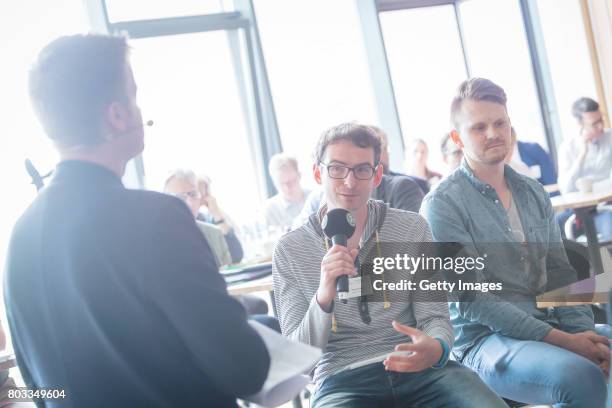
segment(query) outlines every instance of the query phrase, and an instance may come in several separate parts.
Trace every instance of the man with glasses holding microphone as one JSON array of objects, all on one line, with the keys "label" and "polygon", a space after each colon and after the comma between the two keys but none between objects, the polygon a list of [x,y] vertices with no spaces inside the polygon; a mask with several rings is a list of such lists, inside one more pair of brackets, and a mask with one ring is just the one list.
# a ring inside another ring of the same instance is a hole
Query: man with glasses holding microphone
[{"label": "man with glasses holding microphone", "polygon": [[[275,250],[273,260],[274,289],[283,334],[288,338],[322,348],[325,353],[314,369],[314,381],[318,384],[312,407],[361,406],[365,407],[409,404],[432,407],[437,406],[471,407],[476,406],[498,407],[507,406],[469,370],[453,362],[447,362],[453,339],[445,297],[424,292],[405,296],[403,301],[390,303],[384,293],[384,302],[367,302],[367,296],[349,290],[347,302],[336,302],[336,279],[347,274],[350,281],[359,275],[357,257],[363,262],[368,248],[380,248],[381,242],[430,242],[431,236],[427,223],[418,214],[386,207],[384,203],[369,199],[371,192],[380,182],[383,172],[380,162],[380,140],[370,127],[347,122],[330,129],[320,137],[315,154],[314,179],[323,187],[325,203],[304,225],[282,237]],[[323,232],[322,220],[330,210],[338,208],[349,211],[354,221],[355,232],[348,238],[347,246],[332,245]]]}]

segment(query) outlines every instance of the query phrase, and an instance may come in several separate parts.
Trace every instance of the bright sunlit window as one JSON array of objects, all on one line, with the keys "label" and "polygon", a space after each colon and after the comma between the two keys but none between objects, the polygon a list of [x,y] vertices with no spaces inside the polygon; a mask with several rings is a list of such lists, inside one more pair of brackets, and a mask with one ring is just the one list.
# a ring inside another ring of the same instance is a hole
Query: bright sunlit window
[{"label": "bright sunlit window", "polygon": [[3,110],[2,127],[2,136],[0,140],[0,151],[3,152],[0,162],[0,172],[4,193],[0,218],[0,260],[4,265],[4,256],[13,224],[37,194],[24,168],[24,160],[28,157],[43,174],[53,169],[58,160],[58,156],[39,125],[31,107],[27,87],[27,77],[29,68],[42,47],[55,38],[61,35],[87,31],[88,23],[81,0],[59,0],[51,2],[39,0],[24,2],[0,2],[0,13],[2,20],[0,27],[0,48],[3,54],[3,61],[0,65],[0,85]]},{"label": "bright sunlit window", "polygon": [[467,77],[453,6],[433,7],[411,9],[381,13],[380,19],[395,92],[405,145],[409,146],[410,140],[416,138],[424,139],[429,145],[429,168],[442,173],[446,171],[439,147],[442,136],[449,131],[450,104],[458,85]]},{"label": "bright sunlit window", "polygon": [[536,142],[548,149],[544,130],[527,41],[518,1],[501,0],[497,1],[483,0],[472,0],[461,3],[461,15],[465,34],[467,51],[473,76],[485,77],[494,81],[504,89],[508,97],[508,109],[510,118],[520,140]]},{"label": "bright sunlit window", "polygon": [[287,0],[255,0],[254,4],[283,146],[284,150],[298,158],[306,183],[313,183],[311,174],[312,154],[317,140],[324,130],[345,121],[357,120],[364,123],[377,124],[378,120],[360,23],[354,0],[311,0],[307,1]]},{"label": "bright sunlit window", "polygon": [[593,71],[589,54],[584,25],[582,19],[579,0],[538,0],[539,12],[553,86],[564,139],[578,134],[579,130],[575,120],[571,114],[571,107],[574,101],[581,97],[586,96],[597,99]]},{"label": "bright sunlit window", "polygon": [[[147,189],[162,190],[164,182],[170,171],[176,168],[189,168],[200,174],[208,175],[212,180],[212,191],[225,211],[238,221],[243,221],[252,217],[259,198],[255,169],[247,140],[247,124],[240,101],[240,97],[226,32],[216,31],[195,34],[161,37],[130,41],[133,48],[131,60],[138,88],[138,98],[144,118],[154,120],[154,126],[146,129],[145,149],[143,155]],[[254,204],[253,208],[244,204],[245,200]]]}]

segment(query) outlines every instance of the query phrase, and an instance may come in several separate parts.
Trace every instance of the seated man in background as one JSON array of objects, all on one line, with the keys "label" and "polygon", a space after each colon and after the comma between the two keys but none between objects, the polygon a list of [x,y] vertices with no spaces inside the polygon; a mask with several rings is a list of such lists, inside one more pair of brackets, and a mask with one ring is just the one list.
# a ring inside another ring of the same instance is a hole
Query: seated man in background
[{"label": "seated man in background", "polygon": [[443,137],[441,141],[441,151],[443,160],[449,169],[449,174],[451,173],[459,167],[463,158],[463,153],[461,149],[457,147],[455,143],[452,140],[449,133],[446,133]]},{"label": "seated man in background", "polygon": [[[383,168],[383,176],[380,183],[374,190],[371,198],[388,203],[391,208],[395,208],[413,212],[419,211],[424,194],[414,178],[398,173],[391,172],[389,169],[389,159],[388,140],[387,136],[379,127],[369,126],[380,140],[381,144],[380,164]],[[303,224],[311,214],[315,213],[319,209],[323,197],[323,193],[322,189],[316,189],[310,193],[302,210],[293,225],[293,229],[297,228]]]},{"label": "seated man in background", "polygon": [[[578,191],[577,183],[579,179],[587,178],[594,182],[609,180],[608,188],[612,188],[612,130],[604,128],[603,116],[599,108],[599,104],[592,99],[584,97],[579,99],[573,104],[572,113],[580,127],[580,134],[564,139],[559,149],[559,186],[562,193]],[[612,239],[612,211],[605,211],[596,215],[594,219],[597,230],[603,237],[603,241]]]},{"label": "seated man in background", "polygon": [[121,181],[127,162],[144,150],[143,120],[137,103],[136,86],[129,61],[129,48],[125,38],[97,35],[77,35],[58,38],[41,51],[29,77],[30,95],[38,118],[60,154],[60,162],[49,185],[42,190],[14,227],[8,252],[5,279],[5,303],[17,361],[27,387],[65,390],[66,399],[43,402],[45,406],[99,407],[235,406],[236,397],[251,395],[262,388],[271,362],[264,342],[248,323],[243,307],[228,294],[211,249],[184,203],[169,195],[125,188]]},{"label": "seated man in background", "polygon": [[[544,186],[557,184],[557,176],[555,168],[549,155],[538,143],[523,142],[518,140],[514,127],[511,127],[511,145],[506,162],[509,165],[518,173],[532,178],[537,180]],[[551,196],[560,194],[558,192],[551,194]]]},{"label": "seated man in background", "polygon": [[[198,180],[196,174],[190,170],[179,170],[174,171],[166,180],[164,186],[164,192],[172,195],[182,200],[188,207],[190,211],[196,218],[199,213],[201,200],[200,193],[198,189]],[[229,249],[222,231],[219,227],[196,219],[196,224],[208,242],[211,249],[217,260],[218,267],[226,266],[232,263]],[[262,299],[254,295],[247,294],[236,297],[243,305],[249,315],[266,315],[268,311],[267,303]]]},{"label": "seated man in background", "polygon": [[288,230],[301,211],[309,191],[302,188],[300,180],[301,176],[296,159],[283,153],[275,154],[270,160],[269,165],[269,174],[278,192],[276,195],[266,200],[264,204],[264,212],[266,223],[269,227],[278,227],[284,230]]},{"label": "seated man in background", "polygon": [[201,176],[197,178],[197,185],[200,196],[200,208],[196,218],[197,220],[217,226],[222,232],[225,238],[231,257],[231,263],[239,263],[242,259],[244,255],[244,251],[235,231],[234,225],[228,214],[223,211],[219,205],[216,197],[211,194],[211,179],[205,176]]},{"label": "seated man in background", "polygon": [[576,280],[576,273],[567,260],[549,197],[538,181],[521,175],[505,164],[511,141],[511,127],[506,108],[506,95],[502,88],[487,79],[475,78],[461,84],[451,106],[451,116],[454,127],[451,138],[464,152],[465,159],[460,169],[445,179],[424,200],[421,211],[431,226],[434,241],[461,243],[469,255],[493,258],[482,271],[472,270],[461,278],[472,278],[479,282],[502,282],[503,292],[459,293],[458,302],[451,303],[451,318],[456,334],[454,353],[456,359],[476,371],[484,381],[501,396],[525,403],[536,404],[558,404],[564,407],[603,407],[606,396],[606,378],[609,372],[610,354],[608,339],[595,333],[590,305],[538,309],[534,297],[553,288],[555,283],[561,286]]},{"label": "seated man in background", "polygon": [[[164,193],[172,195],[182,200],[188,207],[194,218],[198,216],[201,200],[200,192],[198,189],[197,177],[193,171],[189,170],[177,169],[171,173],[164,183]],[[208,223],[196,220],[196,224],[206,239],[212,251],[216,258],[218,267],[226,266],[232,263],[230,252],[223,233],[219,227]]]},{"label": "seated man in background", "polygon": [[[318,386],[312,407],[372,407],[395,406],[448,407],[506,407],[503,401],[481,382],[473,372],[453,361],[446,361],[453,340],[445,294],[424,292],[400,296],[403,300],[390,302],[360,300],[352,297],[345,304],[336,300],[336,279],[342,275],[357,276],[355,259],[365,262],[368,251],[359,249],[387,242],[431,242],[428,225],[418,214],[391,208],[379,201],[370,200],[371,191],[381,182],[384,173],[380,163],[380,139],[370,127],[349,122],[329,129],[319,140],[313,172],[315,180],[323,187],[325,204],[301,227],[284,235],[276,246],[273,258],[274,291],[283,335],[291,339],[322,348],[323,356],[314,369],[314,380]],[[337,208],[348,210],[353,216],[355,229],[346,246],[332,245],[323,233],[321,221],[328,211]],[[395,350],[413,351],[411,356],[387,355]]]}]

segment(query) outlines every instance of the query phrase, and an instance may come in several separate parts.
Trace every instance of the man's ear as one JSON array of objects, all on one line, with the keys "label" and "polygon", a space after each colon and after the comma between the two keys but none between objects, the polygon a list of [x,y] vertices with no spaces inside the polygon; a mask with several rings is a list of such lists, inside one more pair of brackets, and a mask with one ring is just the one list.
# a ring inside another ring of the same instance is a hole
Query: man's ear
[{"label": "man's ear", "polygon": [[128,127],[128,116],[126,111],[122,104],[116,101],[114,101],[107,107],[106,112],[106,121],[112,133],[112,131],[117,131],[121,132],[125,131]]},{"label": "man's ear", "polygon": [[380,185],[384,172],[384,171],[382,163],[379,163],[376,169],[374,176],[374,186],[372,187],[376,188]]},{"label": "man's ear", "polygon": [[450,133],[450,137],[451,139],[456,145],[458,147],[462,150],[464,146],[462,142],[459,134],[456,130],[452,130]]},{"label": "man's ear", "polygon": [[322,184],[321,173],[320,166],[316,163],[314,163],[312,168],[315,181],[320,185]]}]

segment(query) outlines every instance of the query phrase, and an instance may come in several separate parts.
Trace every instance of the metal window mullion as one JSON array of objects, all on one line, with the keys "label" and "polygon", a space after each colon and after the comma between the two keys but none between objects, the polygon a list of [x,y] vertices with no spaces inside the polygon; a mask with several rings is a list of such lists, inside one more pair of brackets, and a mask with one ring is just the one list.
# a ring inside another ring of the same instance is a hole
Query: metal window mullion
[{"label": "metal window mullion", "polygon": [[464,62],[464,66],[467,78],[472,78],[472,71],[468,54],[466,44],[465,35],[463,27],[463,22],[461,16],[460,5],[460,1],[453,2],[457,30],[461,47]]},{"label": "metal window mullion", "polygon": [[[261,104],[258,96],[259,92],[256,75],[254,71],[254,59],[252,47],[252,39],[248,29],[237,31],[232,31],[228,32],[228,36],[236,80],[238,87],[243,114],[246,120],[247,126],[247,138],[253,162],[257,170],[266,168],[264,161],[266,156],[265,152],[268,150],[266,141],[263,135],[265,134]],[[271,194],[271,181],[266,177],[267,172],[257,171],[257,178],[260,194],[264,192],[266,196]],[[245,46],[241,48],[239,35],[243,35]],[[242,60],[246,57],[246,63]]]},{"label": "metal window mullion", "polygon": [[557,165],[557,145],[562,141],[561,131],[551,75],[548,69],[548,65],[544,41],[536,5],[533,0],[519,0],[530,56],[539,102],[540,110],[545,129],[545,134],[548,145],[548,149],[555,166]]},{"label": "metal window mullion", "polygon": [[444,5],[452,5],[454,2],[454,0],[376,0],[376,7],[379,12],[383,12],[392,11],[415,8],[430,7]]},{"label": "metal window mullion", "polygon": [[401,123],[398,110],[382,32],[375,0],[355,0],[361,23],[362,33],[364,40],[371,82],[373,88],[380,125],[387,135],[390,149],[390,168],[401,168],[403,161],[404,142],[402,132]]},{"label": "metal window mullion", "polygon": [[248,27],[248,20],[241,18],[240,12],[230,12],[205,15],[143,20],[113,23],[108,24],[110,32],[126,32],[133,39],[137,39],[173,35],[196,33],[210,31],[233,30]]}]

